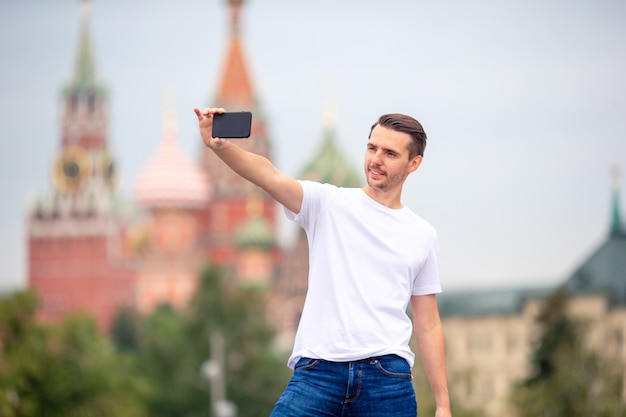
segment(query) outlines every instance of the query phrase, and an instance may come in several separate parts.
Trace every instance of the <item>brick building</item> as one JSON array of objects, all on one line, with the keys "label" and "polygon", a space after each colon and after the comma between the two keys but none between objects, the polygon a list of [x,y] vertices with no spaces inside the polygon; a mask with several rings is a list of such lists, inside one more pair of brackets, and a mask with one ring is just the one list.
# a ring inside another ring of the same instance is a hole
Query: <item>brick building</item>
[{"label": "brick building", "polygon": [[55,321],[71,311],[93,312],[99,326],[106,328],[120,305],[131,304],[135,278],[126,239],[129,218],[116,193],[115,161],[108,147],[108,96],[106,87],[97,80],[90,45],[88,4],[84,2],[81,6],[81,29],[73,78],[61,91],[61,136],[51,175],[53,186],[48,195],[41,197],[29,207],[27,215],[27,249],[28,285],[38,293],[41,299],[40,318],[44,321]]},{"label": "brick building", "polygon": [[[202,264],[208,262],[224,267],[233,278],[228,282],[266,287],[276,276],[282,253],[276,245],[276,205],[270,197],[234,174],[208,149],[196,159],[187,157],[178,145],[175,115],[168,111],[164,117],[161,145],[144,167],[135,182],[133,199],[124,199],[119,194],[115,180],[115,162],[108,148],[108,96],[106,88],[98,81],[90,40],[89,1],[81,1],[80,36],[73,78],[62,91],[61,137],[52,175],[53,187],[46,195],[38,197],[27,212],[28,286],[39,294],[41,305],[38,316],[44,321],[55,321],[72,312],[92,313],[103,332],[107,330],[119,308],[129,306],[145,312],[164,301],[178,307],[184,305],[195,289],[199,270]],[[228,2],[230,14],[230,32],[221,78],[216,82],[217,94],[209,105],[252,111],[254,115],[251,138],[239,142],[240,146],[271,159],[271,147],[263,112],[255,93],[244,54],[239,25],[242,1],[232,0]]]},{"label": "brick building", "polygon": [[[612,198],[611,223],[605,240],[557,287],[522,288],[497,288],[481,291],[444,293],[438,298],[446,338],[450,389],[456,399],[466,407],[481,410],[485,416],[514,416],[509,404],[510,395],[515,384],[531,375],[533,371],[529,362],[537,334],[536,318],[544,299],[559,287],[564,287],[569,293],[568,313],[574,318],[583,320],[589,324],[589,332],[586,336],[589,346],[602,355],[618,360],[626,367],[626,235],[620,211],[619,184],[615,181]],[[624,398],[626,401],[626,372],[624,378]]]}]

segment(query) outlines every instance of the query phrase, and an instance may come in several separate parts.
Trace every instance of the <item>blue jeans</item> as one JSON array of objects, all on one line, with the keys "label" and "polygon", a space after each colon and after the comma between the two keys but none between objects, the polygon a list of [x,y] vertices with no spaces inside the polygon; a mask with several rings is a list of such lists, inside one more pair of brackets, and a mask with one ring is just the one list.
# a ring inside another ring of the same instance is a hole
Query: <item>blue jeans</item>
[{"label": "blue jeans", "polygon": [[277,402],[270,417],[348,417],[352,416],[365,417],[417,417],[417,408],[410,367],[405,360],[395,355],[387,355],[349,362],[331,362],[318,359],[302,358],[297,363],[292,377],[285,391]]}]

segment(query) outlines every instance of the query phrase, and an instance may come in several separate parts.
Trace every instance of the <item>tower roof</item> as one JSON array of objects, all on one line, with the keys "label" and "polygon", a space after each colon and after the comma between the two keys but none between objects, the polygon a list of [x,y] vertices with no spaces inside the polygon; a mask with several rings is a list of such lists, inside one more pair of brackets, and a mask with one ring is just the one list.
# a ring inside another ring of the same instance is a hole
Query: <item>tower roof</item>
[{"label": "tower roof", "polygon": [[235,233],[235,238],[238,246],[244,248],[256,247],[265,248],[270,247],[275,243],[274,234],[267,220],[262,216],[263,210],[263,200],[258,194],[254,194],[249,197],[246,205],[246,209],[248,216],[247,220],[238,227]]},{"label": "tower roof", "polygon": [[102,86],[98,85],[96,77],[95,65],[92,52],[90,30],[90,20],[91,4],[89,0],[81,0],[80,9],[80,29],[79,42],[75,61],[73,78],[66,87],[66,91],[72,91],[77,92],[84,91],[103,90]]},{"label": "tower roof", "polygon": [[[597,294],[602,294],[607,296],[613,305],[626,305],[626,236],[621,219],[619,185],[617,179],[615,170],[612,194],[611,215],[610,229],[607,238],[572,274],[563,285],[572,295]],[[458,292],[444,293],[438,296],[440,312],[442,316],[463,316],[505,314],[516,314],[520,312],[526,299],[531,298],[544,297],[555,290],[551,287],[543,288],[509,289],[500,289],[471,292],[462,291]]]},{"label": "tower roof", "polygon": [[620,203],[619,180],[619,171],[616,167],[612,169],[613,185],[611,211],[611,218],[610,235],[615,237],[626,236],[626,232],[624,231],[624,227],[622,221]]},{"label": "tower roof", "polygon": [[274,243],[274,235],[266,219],[259,215],[255,215],[248,218],[236,231],[235,237],[238,246],[243,248],[252,247],[271,247]]},{"label": "tower roof", "polygon": [[536,287],[532,288],[492,288],[484,290],[443,292],[437,296],[438,304],[441,316],[444,317],[459,316],[463,317],[497,315],[510,315],[519,314],[522,310],[527,299],[545,297],[553,291],[553,287]]},{"label": "tower roof", "polygon": [[318,151],[307,164],[299,177],[304,179],[333,184],[342,187],[360,187],[363,183],[358,173],[350,164],[341,152],[337,144],[335,132],[335,119],[334,112],[327,110],[325,116],[323,124],[323,141]]},{"label": "tower roof", "polygon": [[228,0],[231,16],[230,40],[227,49],[225,63],[220,81],[218,85],[218,90],[216,99],[217,105],[232,110],[253,108],[255,104],[255,99],[251,79],[246,61],[244,56],[239,24],[241,7],[244,2],[243,0]]},{"label": "tower roof", "polygon": [[207,203],[210,197],[211,187],[203,170],[184,154],[177,141],[176,124],[175,117],[171,111],[164,116],[163,133],[161,143],[156,153],[143,168],[139,174],[135,184],[134,197],[140,203],[149,207],[169,207],[198,208]]},{"label": "tower roof", "polygon": [[615,170],[612,194],[611,215],[611,222],[608,237],[595,251],[595,252],[578,267],[565,284],[566,288],[574,294],[607,293],[613,302],[620,305],[626,305],[626,235],[621,221],[620,198],[618,179]]}]

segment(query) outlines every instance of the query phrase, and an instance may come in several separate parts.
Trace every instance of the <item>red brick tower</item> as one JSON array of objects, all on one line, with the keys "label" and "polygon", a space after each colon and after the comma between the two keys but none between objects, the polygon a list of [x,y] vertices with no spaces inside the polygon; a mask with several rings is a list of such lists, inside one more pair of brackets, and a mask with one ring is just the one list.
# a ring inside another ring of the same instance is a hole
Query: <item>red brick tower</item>
[{"label": "red brick tower", "polygon": [[123,211],[115,197],[115,164],[107,148],[108,120],[106,90],[96,79],[90,43],[89,18],[89,2],[84,0],[81,4],[80,36],[73,78],[62,91],[61,136],[57,158],[54,162],[52,175],[53,187],[49,195],[39,199],[29,210],[27,217],[28,243],[28,286],[40,296],[39,317],[45,321],[55,321],[70,312],[80,311],[92,314],[102,330],[107,329],[118,308],[130,303],[134,278],[128,260]]},{"label": "red brick tower", "polygon": [[[256,216],[260,216],[266,223],[273,236],[276,232],[276,203],[266,193],[261,193],[260,198],[256,197],[259,192],[258,188],[247,182],[234,173],[208,149],[202,151],[202,164],[213,186],[212,200],[201,215],[203,240],[208,256],[213,263],[227,267],[234,272],[237,252],[236,232],[249,217],[249,198],[255,198]],[[270,142],[267,136],[266,124],[255,94],[243,51],[240,29],[240,12],[244,0],[228,0],[231,16],[231,30],[222,74],[217,86],[217,94],[210,106],[224,107],[227,111],[248,110],[253,112],[252,134],[249,139],[237,140],[238,145],[255,153],[271,158]]]}]

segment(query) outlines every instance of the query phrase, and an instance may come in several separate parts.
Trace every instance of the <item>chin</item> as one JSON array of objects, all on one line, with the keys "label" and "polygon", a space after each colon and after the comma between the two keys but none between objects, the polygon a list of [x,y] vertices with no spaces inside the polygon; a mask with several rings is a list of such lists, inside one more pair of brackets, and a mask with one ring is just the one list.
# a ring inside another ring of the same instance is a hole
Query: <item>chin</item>
[{"label": "chin", "polygon": [[368,178],[367,181],[368,186],[373,189],[376,190],[380,191],[384,191],[388,188],[385,183],[374,182]]}]

